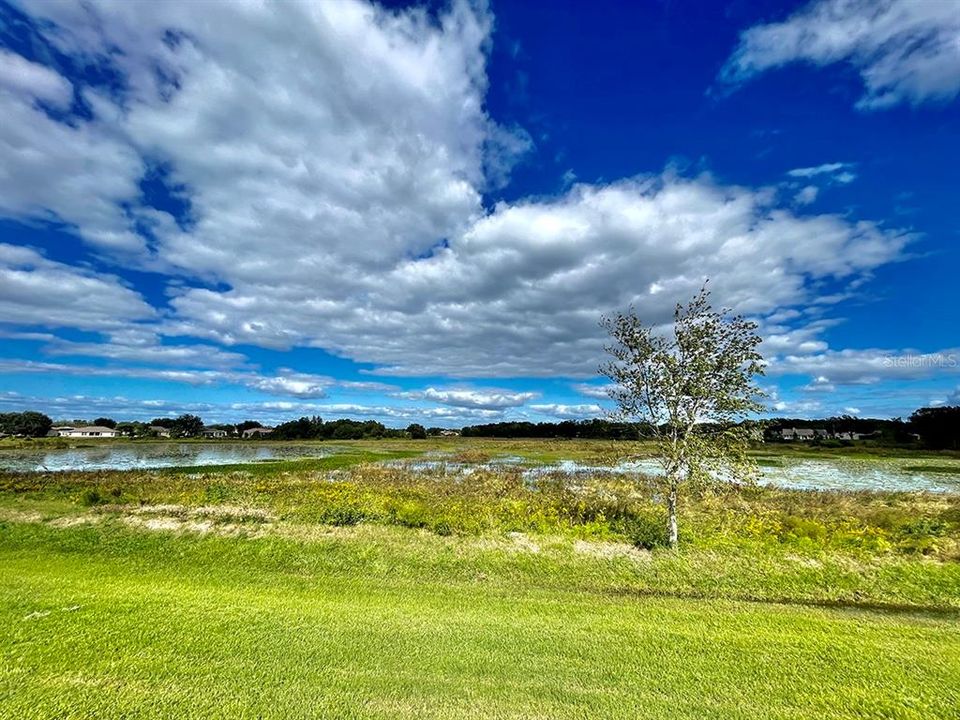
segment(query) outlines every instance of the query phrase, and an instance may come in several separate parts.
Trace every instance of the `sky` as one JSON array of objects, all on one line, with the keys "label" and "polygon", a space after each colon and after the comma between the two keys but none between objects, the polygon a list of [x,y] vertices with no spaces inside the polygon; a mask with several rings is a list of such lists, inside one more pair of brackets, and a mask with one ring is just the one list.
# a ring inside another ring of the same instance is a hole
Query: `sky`
[{"label": "sky", "polygon": [[505,420],[553,421],[603,416],[610,407],[598,365],[604,360],[602,316],[633,306],[643,321],[666,329],[676,302],[689,300],[709,277],[713,303],[747,315],[760,325],[770,415],[904,417],[920,406],[960,404],[957,187],[960,175],[960,14],[951,0],[670,1],[369,3],[359,0],[269,2],[0,1],[0,411],[40,410],[56,418],[142,419],[192,412],[212,423],[254,418],[271,424],[309,414],[450,427]]}]

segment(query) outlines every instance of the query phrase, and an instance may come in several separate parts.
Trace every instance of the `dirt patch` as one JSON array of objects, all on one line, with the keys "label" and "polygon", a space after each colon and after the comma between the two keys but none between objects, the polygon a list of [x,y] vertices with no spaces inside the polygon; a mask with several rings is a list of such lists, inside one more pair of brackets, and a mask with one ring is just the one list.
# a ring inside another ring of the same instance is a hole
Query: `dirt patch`
[{"label": "dirt patch", "polygon": [[36,512],[22,511],[10,509],[0,509],[0,521],[19,523],[39,523],[43,521],[43,515]]},{"label": "dirt patch", "polygon": [[536,553],[540,553],[540,545],[533,541],[527,534],[520,532],[510,532],[506,534],[512,541],[514,546],[519,549],[527,552]]},{"label": "dirt patch", "polygon": [[50,520],[48,524],[53,527],[60,528],[67,528],[86,524],[99,523],[102,519],[100,516],[88,514],[79,515],[66,516]]}]

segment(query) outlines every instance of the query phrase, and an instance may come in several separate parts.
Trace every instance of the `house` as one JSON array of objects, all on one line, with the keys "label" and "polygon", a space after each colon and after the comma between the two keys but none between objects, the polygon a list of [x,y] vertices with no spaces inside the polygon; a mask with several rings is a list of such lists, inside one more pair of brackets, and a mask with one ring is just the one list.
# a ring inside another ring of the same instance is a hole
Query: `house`
[{"label": "house", "polygon": [[800,428],[786,428],[781,431],[781,437],[783,440],[794,441],[812,441],[816,435],[814,429]]},{"label": "house", "polygon": [[162,426],[152,425],[148,427],[148,431],[153,434],[159,437],[169,438],[171,435],[170,429]]},{"label": "house", "polygon": [[224,438],[228,437],[228,431],[223,429],[218,429],[213,428],[209,429],[204,429],[202,433],[204,437],[211,438]]},{"label": "house", "polygon": [[266,436],[273,432],[272,428],[257,427],[255,428],[250,428],[243,431],[242,438],[245,439],[254,439]]},{"label": "house", "polygon": [[67,436],[68,432],[75,430],[75,426],[53,426],[50,431],[54,436]]},{"label": "house", "polygon": [[117,437],[119,434],[116,429],[102,426],[85,426],[73,428],[65,431],[60,434],[65,437],[84,438],[108,438]]},{"label": "house", "polygon": [[456,437],[460,436],[460,432],[456,430],[441,430],[440,436],[445,437]]}]

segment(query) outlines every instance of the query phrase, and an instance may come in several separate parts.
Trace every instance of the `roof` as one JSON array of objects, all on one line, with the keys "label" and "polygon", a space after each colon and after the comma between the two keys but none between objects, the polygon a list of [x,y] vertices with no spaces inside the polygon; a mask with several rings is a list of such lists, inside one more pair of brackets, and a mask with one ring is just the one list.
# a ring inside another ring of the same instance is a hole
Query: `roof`
[{"label": "roof", "polygon": [[110,432],[114,433],[119,432],[114,428],[102,426],[83,426],[81,427],[71,428],[72,430],[82,432]]}]

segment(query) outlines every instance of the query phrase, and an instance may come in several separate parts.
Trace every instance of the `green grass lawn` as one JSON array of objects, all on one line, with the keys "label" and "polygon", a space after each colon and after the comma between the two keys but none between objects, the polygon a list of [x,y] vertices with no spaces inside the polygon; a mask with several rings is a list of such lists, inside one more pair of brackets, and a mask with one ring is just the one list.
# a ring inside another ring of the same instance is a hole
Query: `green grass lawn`
[{"label": "green grass lawn", "polygon": [[877,611],[793,604],[650,597],[630,590],[631,568],[650,561],[577,553],[559,546],[538,552],[510,548],[510,539],[447,538],[401,528],[365,526],[320,530],[305,536],[276,533],[257,537],[137,530],[108,521],[59,528],[36,522],[6,522],[0,530],[0,668],[0,718],[132,718],[136,717],[525,718],[957,718],[960,705],[960,625],[956,611]]}]

